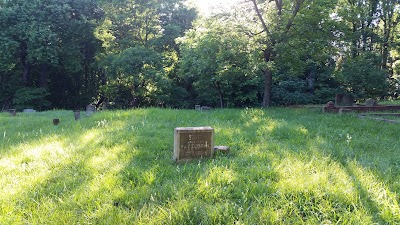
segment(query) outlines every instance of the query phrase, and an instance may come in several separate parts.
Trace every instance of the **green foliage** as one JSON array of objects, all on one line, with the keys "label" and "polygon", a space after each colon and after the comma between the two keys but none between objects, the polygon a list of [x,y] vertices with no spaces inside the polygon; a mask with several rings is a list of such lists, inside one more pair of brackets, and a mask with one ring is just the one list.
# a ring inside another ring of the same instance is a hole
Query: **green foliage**
[{"label": "green foliage", "polygon": [[54,107],[73,107],[82,104],[80,95],[93,95],[93,91],[99,84],[94,69],[95,56],[99,42],[94,39],[93,32],[98,20],[102,18],[102,12],[95,1],[89,0],[66,1],[60,0],[55,1],[39,0],[33,1],[6,1],[3,8],[0,12],[0,31],[0,44],[5,53],[0,59],[0,70],[5,73],[7,78],[4,82],[9,83],[18,78],[21,82],[17,84],[34,89],[39,88],[46,88],[49,92],[51,101]]},{"label": "green foliage", "polygon": [[[202,23],[201,21],[197,24],[198,28],[191,30],[182,41],[182,57],[180,63],[180,76],[187,81],[194,90],[187,90],[191,93],[196,104],[224,107],[241,107],[255,105],[259,102],[258,95],[258,87],[260,83],[260,78],[257,73],[257,67],[253,57],[253,53],[249,51],[250,47],[250,43],[248,39],[241,37],[239,32],[232,27],[232,24],[219,20]],[[229,32],[227,27],[233,28]],[[199,33],[198,29],[202,29]]]},{"label": "green foliage", "polygon": [[132,100],[135,100],[130,88],[128,84],[122,80],[117,80],[119,81],[111,81],[106,85],[101,86],[99,90],[102,96],[106,96],[109,101],[109,104],[111,108],[127,108],[133,106],[134,106]]},{"label": "green foliage", "polygon": [[364,54],[353,58],[347,59],[344,63],[340,71],[337,76],[338,80],[345,90],[351,93],[360,99],[374,98],[378,98],[384,96],[388,93],[389,88],[387,76],[385,70],[380,69],[380,58],[373,54]]},{"label": "green foliage", "polygon": [[17,90],[13,99],[13,105],[15,108],[20,110],[26,108],[30,108],[40,110],[47,109],[50,107],[51,103],[47,100],[46,99],[49,95],[49,94],[46,89],[42,88],[33,88],[25,87]]},{"label": "green foliage", "polygon": [[[106,14],[106,18],[101,26],[97,28],[96,35],[103,43],[105,51],[100,58],[100,64],[105,70],[108,81],[102,85],[101,92],[120,108],[157,105],[181,106],[173,96],[179,96],[180,88],[171,78],[175,76],[179,49],[175,42],[176,38],[182,36],[190,26],[196,15],[193,10],[186,7],[182,1],[171,0],[162,2],[156,1],[123,1],[113,4],[103,2]],[[124,91],[116,91],[115,85],[119,86]]]},{"label": "green foliage", "polygon": [[273,103],[277,105],[293,105],[308,104],[312,102],[313,96],[309,93],[307,93],[307,82],[298,78],[290,76],[280,81],[273,86],[272,99]]},{"label": "green foliage", "polygon": [[[157,99],[157,92],[163,87],[162,82],[164,74],[162,66],[162,58],[159,53],[151,49],[139,46],[126,49],[120,53],[107,58],[106,66],[108,66],[106,71],[109,76],[113,76],[109,83],[109,84],[103,85],[103,90],[115,90],[113,91],[103,91],[105,97],[113,99],[122,104],[116,104],[115,107],[129,107],[130,105],[126,103],[132,103],[131,106],[137,107],[140,106],[152,105]],[[115,83],[123,89],[120,91],[115,89]],[[130,95],[125,95],[124,93],[129,89]],[[111,87],[105,87],[110,84]]]}]

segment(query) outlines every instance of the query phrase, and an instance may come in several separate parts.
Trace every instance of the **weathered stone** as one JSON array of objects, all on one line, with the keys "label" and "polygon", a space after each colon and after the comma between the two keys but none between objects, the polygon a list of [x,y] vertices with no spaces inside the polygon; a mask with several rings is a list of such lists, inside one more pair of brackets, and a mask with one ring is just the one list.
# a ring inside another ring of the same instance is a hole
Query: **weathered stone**
[{"label": "weathered stone", "polygon": [[59,123],[61,121],[57,118],[55,119],[53,119],[53,123],[56,127]]},{"label": "weathered stone", "polygon": [[74,110],[73,113],[74,111],[74,116],[75,120],[79,120],[80,118],[80,110]]},{"label": "weathered stone", "polygon": [[16,109],[9,109],[10,116],[15,117],[16,115]]},{"label": "weathered stone", "polygon": [[202,106],[201,109],[202,113],[204,111],[210,111],[211,109],[211,107],[206,106]]},{"label": "weathered stone", "polygon": [[34,113],[37,111],[33,109],[24,109],[23,112],[26,113]]},{"label": "weathered stone", "polygon": [[230,148],[227,146],[214,146],[214,153],[221,153],[225,155],[226,155],[230,152]]},{"label": "weathered stone", "polygon": [[214,129],[211,127],[181,127],[175,128],[174,135],[174,160],[178,162],[183,161],[187,161],[195,159],[208,158],[213,157],[214,143]]},{"label": "weathered stone", "polygon": [[369,107],[376,106],[378,105],[377,101],[371,98],[370,98],[366,100],[365,105]]},{"label": "weathered stone", "polygon": [[334,107],[335,105],[336,104],[332,101],[329,101],[326,106],[329,107]]},{"label": "weathered stone", "polygon": [[86,106],[86,115],[89,116],[93,114],[96,110],[96,107],[93,105],[90,104]]},{"label": "weathered stone", "polygon": [[199,111],[201,110],[201,106],[199,105],[195,105],[195,109]]},{"label": "weathered stone", "polygon": [[354,99],[353,95],[349,94],[337,94],[335,100],[335,105],[338,106],[352,106],[354,103]]}]

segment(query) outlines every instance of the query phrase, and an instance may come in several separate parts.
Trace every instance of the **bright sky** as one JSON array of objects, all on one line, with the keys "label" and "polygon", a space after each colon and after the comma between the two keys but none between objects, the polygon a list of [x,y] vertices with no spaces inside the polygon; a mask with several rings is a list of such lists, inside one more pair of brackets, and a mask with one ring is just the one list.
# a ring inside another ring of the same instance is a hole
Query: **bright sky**
[{"label": "bright sky", "polygon": [[223,10],[221,9],[228,9],[230,8],[240,0],[193,0],[193,1],[198,7],[201,14],[205,15],[209,15],[212,13],[211,12]]}]

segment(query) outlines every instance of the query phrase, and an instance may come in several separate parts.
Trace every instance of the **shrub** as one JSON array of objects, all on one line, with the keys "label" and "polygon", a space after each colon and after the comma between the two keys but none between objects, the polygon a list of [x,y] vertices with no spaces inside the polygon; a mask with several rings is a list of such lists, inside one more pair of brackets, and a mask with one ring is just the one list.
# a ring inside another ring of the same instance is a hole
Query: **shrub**
[{"label": "shrub", "polygon": [[365,54],[358,56],[354,58],[348,59],[346,61],[339,72],[337,77],[339,82],[346,91],[352,93],[356,98],[361,99],[382,97],[386,95],[389,90],[389,85],[386,73],[386,71],[380,68],[380,58],[372,54]]},{"label": "shrub", "polygon": [[51,104],[46,98],[49,94],[45,88],[40,88],[24,87],[19,89],[18,89],[15,94],[13,100],[13,104],[15,108],[20,110],[26,108],[32,108],[40,110],[48,109],[51,105]]}]

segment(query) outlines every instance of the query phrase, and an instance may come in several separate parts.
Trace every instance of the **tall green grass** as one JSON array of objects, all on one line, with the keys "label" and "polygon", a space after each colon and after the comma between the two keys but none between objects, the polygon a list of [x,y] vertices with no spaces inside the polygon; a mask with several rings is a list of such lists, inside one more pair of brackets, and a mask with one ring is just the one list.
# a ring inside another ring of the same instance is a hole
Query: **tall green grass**
[{"label": "tall green grass", "polygon": [[[107,111],[99,112],[90,117],[82,116],[81,120],[74,121],[73,113],[68,111],[53,111],[30,114],[21,113],[14,117],[0,113],[0,224],[400,224],[400,154],[399,125],[360,119],[353,115],[324,114],[315,109],[286,109],[278,108],[264,110],[258,109],[226,109],[203,113],[194,110],[144,109],[125,111]],[[231,146],[231,153],[227,156],[217,156],[212,159],[179,164],[173,163],[173,128],[187,126],[212,126],[215,130],[215,144]],[[57,127],[52,124],[52,118],[59,118],[61,122]]]}]

